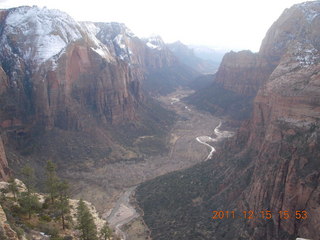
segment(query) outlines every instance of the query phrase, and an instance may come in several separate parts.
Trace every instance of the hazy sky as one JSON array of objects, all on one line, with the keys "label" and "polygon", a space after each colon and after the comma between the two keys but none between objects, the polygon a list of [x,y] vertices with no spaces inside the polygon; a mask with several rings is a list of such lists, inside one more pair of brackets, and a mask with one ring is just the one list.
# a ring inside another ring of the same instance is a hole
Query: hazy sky
[{"label": "hazy sky", "polygon": [[284,9],[303,1],[299,0],[219,0],[146,0],[89,0],[85,1],[59,0],[0,0],[0,8],[6,8],[23,5],[32,5],[45,6],[62,10],[68,13],[77,20],[96,21],[102,21],[106,22],[115,21],[125,23],[137,36],[142,37],[157,34],[163,37],[166,42],[171,42],[179,40],[187,44],[200,44],[237,50],[244,49],[250,49],[257,52],[261,42],[271,24],[280,16]]}]

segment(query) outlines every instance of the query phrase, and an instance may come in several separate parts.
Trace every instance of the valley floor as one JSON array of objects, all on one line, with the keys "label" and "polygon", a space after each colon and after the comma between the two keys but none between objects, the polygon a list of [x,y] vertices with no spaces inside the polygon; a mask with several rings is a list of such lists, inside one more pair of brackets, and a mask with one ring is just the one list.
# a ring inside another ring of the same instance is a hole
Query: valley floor
[{"label": "valley floor", "polygon": [[[139,183],[134,176],[143,176],[140,183],[144,181],[166,173],[190,167],[195,164],[206,160],[208,155],[212,154],[212,149],[197,140],[198,136],[211,136],[215,133],[214,129],[219,125],[220,119],[216,118],[211,115],[204,112],[200,112],[192,107],[188,106],[179,100],[193,92],[189,90],[180,89],[175,92],[166,96],[160,97],[158,100],[164,104],[168,108],[175,111],[180,116],[170,134],[170,150],[168,155],[151,157],[143,164],[123,166],[123,170],[117,172],[125,173],[125,171],[132,173],[130,180],[133,182]],[[124,191],[115,203],[113,208],[104,214],[110,225],[114,227],[119,234],[124,239],[148,239],[149,232],[143,223],[143,219],[139,215],[132,204],[129,201],[130,196],[134,191],[132,187]],[[126,233],[121,230],[126,223]]]}]

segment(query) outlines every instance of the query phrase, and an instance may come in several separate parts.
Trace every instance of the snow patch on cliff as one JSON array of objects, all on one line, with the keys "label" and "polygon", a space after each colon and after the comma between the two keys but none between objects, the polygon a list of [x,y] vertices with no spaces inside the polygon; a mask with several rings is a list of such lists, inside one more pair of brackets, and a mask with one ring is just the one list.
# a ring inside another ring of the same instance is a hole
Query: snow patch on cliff
[{"label": "snow patch on cliff", "polygon": [[320,15],[319,8],[320,10],[320,3],[317,1],[313,1],[315,2],[307,2],[295,5],[301,9],[303,13],[305,18],[308,22],[309,23],[311,23],[314,19]]},{"label": "snow patch on cliff", "polygon": [[145,40],[147,46],[152,49],[158,50],[162,50],[162,49],[164,45],[164,43],[161,37],[159,36],[152,36],[146,39]]},{"label": "snow patch on cliff", "polygon": [[58,10],[53,10],[45,8],[39,8],[35,6],[33,7],[22,7],[11,9],[6,19],[6,23],[3,36],[1,40],[1,44],[6,45],[7,48],[11,48],[12,40],[16,41],[18,47],[17,51],[20,56],[26,60],[33,60],[35,63],[40,64],[62,51],[68,44],[81,38],[82,37],[80,25],[68,15]]},{"label": "snow patch on cliff", "polygon": [[319,53],[317,49],[312,45],[311,44],[307,44],[297,43],[294,49],[293,54],[301,67],[307,67],[314,64],[318,63],[320,58],[319,57]]},{"label": "snow patch on cliff", "polygon": [[106,45],[103,44],[96,36],[101,30],[100,28],[93,23],[91,22],[82,22],[81,24],[83,31],[87,34],[88,38],[92,45],[91,49],[94,51],[109,62],[113,60],[113,58],[109,50]]}]

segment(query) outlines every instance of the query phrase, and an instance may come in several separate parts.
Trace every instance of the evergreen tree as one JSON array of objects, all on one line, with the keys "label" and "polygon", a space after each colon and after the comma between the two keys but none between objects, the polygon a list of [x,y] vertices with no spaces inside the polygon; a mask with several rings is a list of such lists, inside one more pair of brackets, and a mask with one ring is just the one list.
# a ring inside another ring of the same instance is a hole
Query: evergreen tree
[{"label": "evergreen tree", "polygon": [[33,191],[34,185],[35,180],[34,169],[29,166],[30,165],[26,165],[22,168],[21,172],[22,176],[22,179],[27,189],[28,194],[29,193]]},{"label": "evergreen tree", "polygon": [[14,178],[10,178],[8,182],[9,184],[8,189],[9,187],[9,189],[12,193],[14,197],[15,202],[17,199],[18,187],[16,183]]},{"label": "evergreen tree", "polygon": [[56,166],[50,159],[48,162],[47,160],[46,173],[46,177],[47,177],[46,181],[47,189],[50,195],[52,205],[54,202],[55,197],[57,197],[57,189],[59,182],[59,180],[56,174]]},{"label": "evergreen tree", "polygon": [[112,231],[109,227],[107,223],[105,223],[103,227],[102,227],[100,231],[100,235],[101,239],[106,240],[110,240],[112,236]]},{"label": "evergreen tree", "polygon": [[56,212],[61,219],[62,223],[62,228],[65,229],[66,227],[65,222],[67,214],[71,213],[70,212],[70,209],[68,192],[69,186],[67,182],[63,181],[59,181],[58,185],[57,183],[58,200],[56,201],[55,202],[55,206]]},{"label": "evergreen tree", "polygon": [[29,165],[25,165],[22,169],[21,171],[22,177],[26,187],[27,191],[21,194],[21,198],[19,200],[21,207],[26,211],[27,211],[29,219],[31,219],[31,216],[34,211],[38,209],[40,204],[39,203],[38,198],[35,196],[33,191],[35,178],[34,171]]},{"label": "evergreen tree", "polygon": [[41,205],[37,197],[34,193],[23,192],[20,197],[19,200],[20,205],[22,210],[26,212],[28,214],[28,218],[31,219],[32,213],[36,212],[42,207],[40,207]]},{"label": "evergreen tree", "polygon": [[97,229],[92,216],[88,208],[85,204],[82,199],[79,202],[77,209],[77,221],[78,223],[77,228],[80,232],[80,240],[97,240]]}]

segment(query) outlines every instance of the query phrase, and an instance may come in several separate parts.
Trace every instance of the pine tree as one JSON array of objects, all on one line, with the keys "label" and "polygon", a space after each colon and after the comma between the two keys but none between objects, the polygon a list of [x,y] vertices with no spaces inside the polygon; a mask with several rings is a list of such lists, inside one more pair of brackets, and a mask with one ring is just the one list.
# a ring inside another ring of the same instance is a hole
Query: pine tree
[{"label": "pine tree", "polygon": [[100,234],[100,238],[102,238],[104,240],[110,240],[112,236],[112,231],[109,227],[107,223],[106,222],[102,228],[101,227]]},{"label": "pine tree", "polygon": [[54,202],[55,197],[57,197],[57,189],[59,182],[59,180],[56,174],[56,166],[50,159],[48,162],[47,160],[46,173],[46,177],[47,177],[46,181],[47,189],[50,195],[52,205]]},{"label": "pine tree", "polygon": [[19,200],[20,205],[23,211],[27,212],[28,214],[28,218],[31,219],[32,213],[33,213],[39,210],[41,205],[37,197],[34,193],[23,192],[20,197]]},{"label": "pine tree", "polygon": [[92,216],[88,208],[85,204],[82,199],[79,202],[77,210],[77,218],[78,224],[77,228],[80,232],[80,240],[97,240],[97,229]]},{"label": "pine tree", "polygon": [[66,215],[70,213],[70,209],[68,192],[69,186],[67,182],[63,181],[59,181],[59,182],[57,185],[58,199],[55,203],[55,206],[56,212],[58,215],[58,217],[61,217],[62,224],[62,228],[65,229],[66,227],[65,223]]},{"label": "pine tree", "polygon": [[35,196],[33,191],[35,178],[34,171],[29,165],[25,165],[22,169],[21,172],[23,179],[24,183],[25,183],[27,190],[26,192],[22,193],[21,197],[19,200],[20,204],[23,209],[27,211],[29,219],[31,219],[32,212],[39,208],[39,203],[37,197]]},{"label": "pine tree", "polygon": [[29,166],[30,165],[25,165],[21,170],[22,177],[24,182],[27,189],[27,192],[30,193],[33,191],[34,185],[35,180],[34,169]]},{"label": "pine tree", "polygon": [[8,182],[9,184],[8,189],[9,187],[9,189],[12,193],[14,197],[15,202],[17,199],[18,187],[16,183],[14,178],[10,178]]}]

